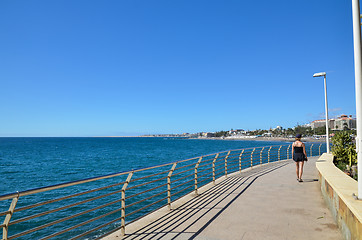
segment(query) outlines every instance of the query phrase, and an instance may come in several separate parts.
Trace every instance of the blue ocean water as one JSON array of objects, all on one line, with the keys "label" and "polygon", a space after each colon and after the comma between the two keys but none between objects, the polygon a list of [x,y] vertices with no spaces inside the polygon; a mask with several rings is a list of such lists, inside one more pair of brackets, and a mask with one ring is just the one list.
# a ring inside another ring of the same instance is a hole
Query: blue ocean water
[{"label": "blue ocean water", "polygon": [[285,142],[241,141],[209,140],[172,138],[142,138],[136,137],[134,138],[0,138],[0,174],[2,178],[2,183],[0,186],[0,195],[7,193],[19,191],[56,184],[58,183],[76,180],[155,165],[161,164],[226,150],[261,146],[278,145],[285,144]]},{"label": "blue ocean water", "polygon": [[[167,138],[0,138],[0,173],[2,180],[0,187],[0,195],[72,181],[124,171],[162,164],[227,150],[255,147],[288,144],[284,142],[207,140],[197,139]],[[57,212],[52,215],[37,218],[10,227],[9,230],[12,235],[62,217],[66,217],[77,212],[92,208],[120,198],[118,194],[91,203],[87,203]],[[17,208],[67,195],[124,181],[124,178],[105,180],[104,182],[81,185],[48,192],[31,196],[22,197],[19,201]],[[93,217],[91,212],[78,218],[43,229],[19,239],[38,239]],[[53,239],[67,239],[88,230],[82,226],[64,235],[57,236]],[[12,220],[21,219],[24,215],[31,216],[44,210],[34,208],[14,215]],[[119,220],[101,232],[97,232],[80,239],[91,239],[119,226]],[[46,206],[45,210],[54,209],[72,203],[72,199],[65,202],[57,202],[50,206]],[[91,224],[88,229],[110,221],[106,219]],[[0,212],[7,210],[9,203],[0,202]],[[108,207],[105,212],[119,209],[120,203],[116,203],[114,208]],[[148,212],[142,211],[131,217],[136,218]],[[82,201],[88,198],[81,196],[73,201]],[[97,192],[86,197],[95,197],[102,193]],[[148,196],[147,195],[133,199],[137,201]],[[138,208],[136,206],[126,210],[130,212]],[[162,200],[156,208],[166,203]],[[153,187],[160,183],[155,183],[147,187]],[[113,191],[120,190],[118,185]],[[139,208],[152,200],[143,203]],[[133,194],[132,189],[127,194]],[[104,212],[97,212],[95,216]]]}]

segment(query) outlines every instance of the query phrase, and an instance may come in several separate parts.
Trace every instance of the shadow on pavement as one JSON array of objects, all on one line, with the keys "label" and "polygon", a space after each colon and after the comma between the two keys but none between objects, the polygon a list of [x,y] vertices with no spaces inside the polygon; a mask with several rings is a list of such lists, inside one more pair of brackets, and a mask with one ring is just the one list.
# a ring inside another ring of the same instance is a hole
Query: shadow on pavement
[{"label": "shadow on pavement", "polygon": [[[277,162],[261,166],[242,173],[227,178],[198,196],[171,211],[135,232],[126,235],[121,239],[164,239],[162,238],[173,239],[179,238],[188,239],[194,239],[228,207],[240,196],[260,177],[276,170],[291,163],[286,162]],[[304,182],[311,182],[318,181],[318,179],[308,179]]]},{"label": "shadow on pavement", "polygon": [[316,179],[303,179],[303,182],[308,182],[306,183],[311,182],[317,182],[320,180]]}]

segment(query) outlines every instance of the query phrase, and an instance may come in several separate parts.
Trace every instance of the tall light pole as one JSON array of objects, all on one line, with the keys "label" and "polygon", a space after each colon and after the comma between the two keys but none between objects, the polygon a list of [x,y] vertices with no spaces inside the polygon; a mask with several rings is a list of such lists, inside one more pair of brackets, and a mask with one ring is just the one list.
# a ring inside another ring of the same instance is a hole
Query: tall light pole
[{"label": "tall light pole", "polygon": [[357,156],[358,164],[357,162],[358,170],[358,199],[362,200],[362,149],[362,91],[362,67],[361,62],[362,64],[361,49],[361,30],[360,9],[359,0],[352,0],[353,35],[354,45],[354,54],[355,76],[355,81],[356,103],[356,126],[357,130],[356,147]]},{"label": "tall light pole", "polygon": [[327,95],[326,78],[326,73],[324,72],[319,72],[321,73],[316,73],[312,76],[315,77],[319,77],[324,76],[324,83],[325,101],[325,112],[326,130],[326,143],[327,153],[330,153],[329,140],[329,132],[328,115],[328,108]]}]

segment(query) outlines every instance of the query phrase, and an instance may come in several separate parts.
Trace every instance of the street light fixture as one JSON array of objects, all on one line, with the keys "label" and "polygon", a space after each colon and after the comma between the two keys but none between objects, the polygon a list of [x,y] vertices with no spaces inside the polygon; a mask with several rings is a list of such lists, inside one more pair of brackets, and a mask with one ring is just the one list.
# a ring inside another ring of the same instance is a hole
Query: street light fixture
[{"label": "street light fixture", "polygon": [[329,132],[328,115],[328,110],[327,95],[326,78],[326,73],[324,72],[319,72],[321,73],[316,73],[312,76],[315,77],[324,77],[324,83],[325,101],[325,112],[326,130],[326,143],[327,153],[330,153],[329,140]]},{"label": "street light fixture", "polygon": [[315,77],[326,76],[326,73],[324,72],[319,72],[321,73],[316,73],[312,76]]}]

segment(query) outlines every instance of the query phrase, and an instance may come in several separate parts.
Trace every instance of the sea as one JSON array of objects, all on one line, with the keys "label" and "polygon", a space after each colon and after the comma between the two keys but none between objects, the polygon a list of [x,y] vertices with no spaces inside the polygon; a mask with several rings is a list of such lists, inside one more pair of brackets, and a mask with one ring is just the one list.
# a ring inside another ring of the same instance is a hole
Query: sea
[{"label": "sea", "polygon": [[[24,138],[0,138],[0,174],[1,178],[0,195],[37,188],[109,174],[152,166],[181,160],[227,150],[255,147],[288,144],[284,142],[264,141],[229,140],[191,139],[182,138],[120,137],[83,137],[75,138],[67,137],[62,138],[58,137]],[[9,226],[9,232],[10,236],[47,222],[51,217],[44,217],[39,220],[33,220],[19,225]],[[27,197],[20,198],[17,208],[42,201],[55,198],[59,194],[64,192],[54,191],[35,198]],[[18,239],[39,239],[61,229],[65,229],[69,223],[59,227],[53,226],[27,235]],[[79,227],[79,232],[71,232],[67,235],[58,235],[51,239],[67,239],[82,232],[83,227]],[[38,212],[34,210],[28,210],[23,213],[14,213],[13,219],[21,219],[23,214],[33,215]],[[82,239],[93,239],[103,233],[99,231],[79,238]],[[0,211],[6,211],[9,206],[9,201],[0,201]],[[60,207],[65,203],[58,202],[53,204],[52,209]],[[107,231],[119,227],[119,223],[114,223]],[[72,213],[61,211],[64,216]],[[3,221],[4,216],[0,216],[0,222]]]}]

